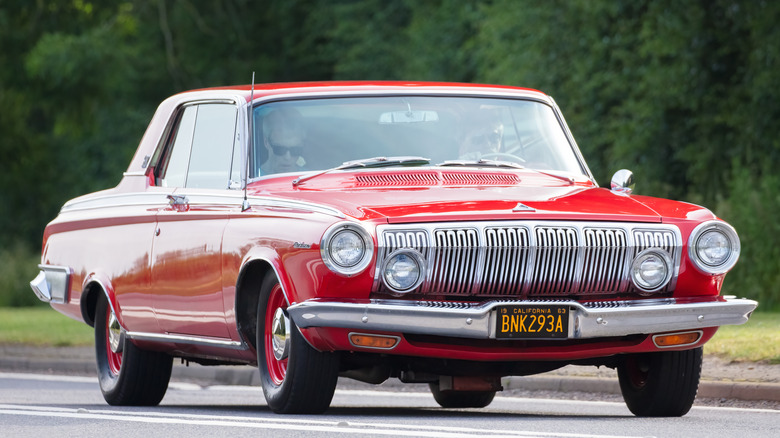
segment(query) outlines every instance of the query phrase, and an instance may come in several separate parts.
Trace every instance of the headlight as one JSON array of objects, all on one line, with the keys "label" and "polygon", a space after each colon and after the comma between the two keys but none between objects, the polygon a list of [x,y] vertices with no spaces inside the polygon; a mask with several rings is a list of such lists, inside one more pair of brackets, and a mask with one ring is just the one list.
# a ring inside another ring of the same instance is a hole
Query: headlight
[{"label": "headlight", "polygon": [[373,240],[366,230],[358,225],[351,223],[339,223],[328,229],[322,237],[320,251],[325,265],[334,272],[343,275],[350,276],[362,272],[369,264],[373,255]]},{"label": "headlight", "polygon": [[710,221],[701,224],[695,228],[690,237],[688,252],[691,259],[698,269],[705,273],[716,275],[725,273],[733,267],[739,257],[740,243],[737,233],[730,225],[720,221]]},{"label": "headlight", "polygon": [[363,258],[365,251],[365,243],[357,233],[352,230],[347,229],[336,232],[330,242],[329,254],[332,261],[341,267],[349,268],[354,266]]},{"label": "headlight", "polygon": [[631,269],[631,277],[635,286],[644,292],[655,292],[667,285],[672,276],[672,262],[670,257],[665,251],[653,248],[643,251],[634,259]]},{"label": "headlight", "polygon": [[424,277],[424,265],[422,255],[416,251],[408,249],[401,249],[390,255],[383,264],[382,269],[382,278],[384,283],[387,288],[396,293],[408,293],[420,285]]}]

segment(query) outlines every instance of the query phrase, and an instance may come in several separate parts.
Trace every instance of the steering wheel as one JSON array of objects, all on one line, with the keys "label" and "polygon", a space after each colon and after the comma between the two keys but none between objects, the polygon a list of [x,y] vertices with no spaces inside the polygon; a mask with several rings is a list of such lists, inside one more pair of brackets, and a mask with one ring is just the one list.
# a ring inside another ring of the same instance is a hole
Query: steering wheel
[{"label": "steering wheel", "polygon": [[526,160],[518,156],[511,153],[499,152],[494,152],[481,155],[481,159],[503,161],[507,161],[521,164],[526,163]]}]

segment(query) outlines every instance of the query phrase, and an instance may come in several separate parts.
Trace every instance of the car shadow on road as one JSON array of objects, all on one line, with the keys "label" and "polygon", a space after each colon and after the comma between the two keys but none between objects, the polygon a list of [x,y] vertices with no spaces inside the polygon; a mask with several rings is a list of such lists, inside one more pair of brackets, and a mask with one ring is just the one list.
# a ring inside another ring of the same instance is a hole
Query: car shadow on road
[{"label": "car shadow on road", "polygon": [[166,404],[154,409],[173,409],[185,411],[191,410],[206,411],[220,415],[242,415],[251,416],[259,414],[271,414],[280,419],[308,419],[325,421],[332,420],[354,420],[369,419],[374,420],[378,417],[391,418],[399,417],[429,419],[435,418],[448,419],[452,418],[463,419],[483,419],[492,417],[504,419],[508,417],[524,418],[528,419],[533,418],[581,419],[585,418],[594,419],[608,419],[637,418],[630,414],[599,414],[595,415],[586,413],[580,414],[560,414],[549,412],[530,412],[526,410],[514,412],[507,410],[498,411],[485,409],[454,409],[419,407],[346,407],[342,406],[332,407],[322,414],[299,414],[291,415],[275,414],[265,405],[252,406],[242,405],[206,405]]}]

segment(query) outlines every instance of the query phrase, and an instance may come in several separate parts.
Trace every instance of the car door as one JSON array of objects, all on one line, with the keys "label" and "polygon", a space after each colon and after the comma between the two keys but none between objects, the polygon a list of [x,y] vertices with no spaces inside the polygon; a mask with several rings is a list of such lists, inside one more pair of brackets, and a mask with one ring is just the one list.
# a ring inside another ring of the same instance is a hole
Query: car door
[{"label": "car door", "polygon": [[194,103],[181,107],[164,152],[155,184],[169,189],[169,206],[157,213],[157,225],[152,251],[152,269],[151,278],[154,300],[154,310],[160,327],[165,333],[200,336],[212,338],[229,338],[223,302],[222,285],[221,242],[229,213],[239,211],[241,199],[237,191],[229,189],[231,179],[237,181],[240,177],[240,148],[237,131],[238,107],[232,102],[215,101]]}]

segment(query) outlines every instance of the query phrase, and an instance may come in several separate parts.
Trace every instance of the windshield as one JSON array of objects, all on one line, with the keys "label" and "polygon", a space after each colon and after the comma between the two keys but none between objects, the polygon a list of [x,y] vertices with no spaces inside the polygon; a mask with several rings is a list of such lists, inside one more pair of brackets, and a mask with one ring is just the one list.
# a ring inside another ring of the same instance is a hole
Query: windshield
[{"label": "windshield", "polygon": [[375,157],[412,157],[405,162],[425,163],[423,157],[429,159],[431,164],[477,166],[502,163],[539,170],[558,171],[580,175],[584,172],[551,107],[538,101],[496,98],[412,96],[329,98],[272,102],[254,108],[254,149],[250,178],[278,173],[323,170],[337,167],[346,162]]}]

